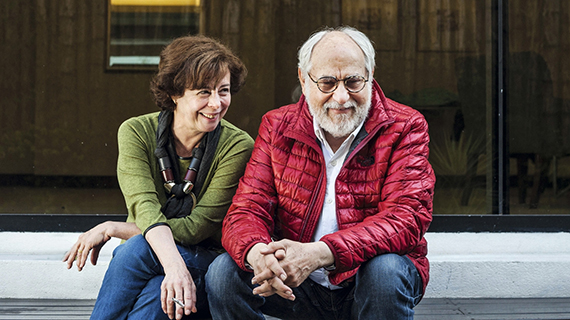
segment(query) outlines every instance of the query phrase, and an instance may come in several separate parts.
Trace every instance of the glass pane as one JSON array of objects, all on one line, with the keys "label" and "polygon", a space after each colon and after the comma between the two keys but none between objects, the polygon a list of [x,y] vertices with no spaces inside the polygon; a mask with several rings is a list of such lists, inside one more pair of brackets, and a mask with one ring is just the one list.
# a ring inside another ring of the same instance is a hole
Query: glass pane
[{"label": "glass pane", "polygon": [[155,67],[159,61],[159,56],[161,49],[174,38],[185,35],[199,33],[200,11],[200,0],[109,0],[109,31],[108,64],[111,69],[130,67],[135,68]]},{"label": "glass pane", "polygon": [[[412,3],[393,1],[394,8],[402,11],[388,16],[395,17],[400,21],[392,21],[384,27],[392,32],[378,33],[363,30],[372,35],[376,44],[381,44],[377,49],[377,79],[388,97],[417,109],[425,116],[430,128],[430,159],[437,177],[434,205],[434,214],[478,214],[489,213],[491,206],[487,181],[488,172],[486,147],[490,139],[490,120],[491,102],[488,89],[492,80],[490,52],[488,45],[491,34],[491,26],[486,22],[490,14],[486,1],[468,0],[435,1],[420,0]],[[417,16],[405,13],[416,12]],[[386,38],[389,45],[384,45]]]},{"label": "glass pane", "polygon": [[[220,39],[240,56],[249,70],[246,87],[234,97],[226,118],[255,137],[263,114],[271,109],[290,103],[298,98],[297,49],[316,30],[325,26],[352,25],[366,33],[374,42],[377,53],[375,77],[388,97],[418,109],[428,120],[432,140],[430,160],[437,174],[434,214],[492,214],[493,200],[497,197],[492,188],[498,158],[493,146],[496,136],[496,66],[492,55],[496,48],[496,22],[493,18],[499,2],[492,0],[371,0],[353,1],[331,0],[244,1],[236,0],[172,0],[42,1],[0,1],[1,46],[0,115],[0,213],[126,213],[116,180],[117,127],[128,118],[157,110],[149,93],[150,72],[106,72],[110,68],[155,70],[159,50],[174,37],[191,33],[200,33]],[[570,0],[519,0],[505,2],[506,57],[507,123],[505,144],[508,149],[505,169],[509,171],[508,198],[511,213],[555,213],[568,211],[570,198],[570,58]],[[518,199],[525,192],[524,205]],[[538,209],[529,209],[532,202]]]},{"label": "glass pane", "polygon": [[570,100],[570,40],[570,0],[546,1],[526,0],[508,1],[509,53],[507,57],[507,81],[508,148],[510,155],[510,213],[568,213],[570,208]]}]

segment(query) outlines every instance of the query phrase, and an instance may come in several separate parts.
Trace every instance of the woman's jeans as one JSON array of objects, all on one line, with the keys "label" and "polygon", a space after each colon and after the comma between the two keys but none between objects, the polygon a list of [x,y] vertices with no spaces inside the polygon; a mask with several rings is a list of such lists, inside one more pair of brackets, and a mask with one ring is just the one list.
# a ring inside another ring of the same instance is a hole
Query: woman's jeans
[{"label": "woman's jeans", "polygon": [[409,258],[395,254],[386,254],[375,257],[360,267],[355,279],[348,287],[337,290],[330,290],[314,282],[308,278],[298,288],[293,288],[293,292],[296,297],[295,301],[286,300],[275,294],[266,298],[252,294],[253,286],[251,282],[253,274],[240,269],[228,254],[224,253],[216,258],[209,268],[206,278],[206,287],[213,319],[264,319],[263,314],[285,319],[413,319],[414,314],[413,307],[421,300],[422,281],[417,270]]},{"label": "woman's jeans", "polygon": [[[164,271],[156,255],[141,234],[130,239],[116,248],[113,253],[113,257],[104,278],[91,318],[96,319],[114,320],[119,319],[170,319],[161,309],[161,284],[164,278]],[[198,246],[192,246],[188,247],[177,245],[179,251],[186,264],[196,286],[197,308],[200,316],[209,316],[208,304],[205,289],[205,275],[209,265],[216,257],[217,253]],[[192,314],[193,320],[197,316]]]}]

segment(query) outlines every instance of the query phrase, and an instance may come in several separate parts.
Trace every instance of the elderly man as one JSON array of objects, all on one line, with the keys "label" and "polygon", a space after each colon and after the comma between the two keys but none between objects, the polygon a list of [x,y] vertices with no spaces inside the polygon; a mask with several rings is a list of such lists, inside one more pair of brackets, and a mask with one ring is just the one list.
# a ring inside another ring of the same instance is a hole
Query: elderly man
[{"label": "elderly man", "polygon": [[222,242],[228,253],[218,257],[208,270],[206,283],[213,319],[263,319],[263,313],[285,319],[413,319],[413,308],[420,300],[428,281],[427,245],[424,235],[432,219],[432,203],[435,178],[428,160],[428,130],[426,121],[419,112],[386,98],[374,78],[374,49],[369,39],[362,33],[350,27],[323,30],[311,36],[300,49],[298,75],[304,94],[297,103],[268,112],[263,118],[253,153],[224,222]]}]

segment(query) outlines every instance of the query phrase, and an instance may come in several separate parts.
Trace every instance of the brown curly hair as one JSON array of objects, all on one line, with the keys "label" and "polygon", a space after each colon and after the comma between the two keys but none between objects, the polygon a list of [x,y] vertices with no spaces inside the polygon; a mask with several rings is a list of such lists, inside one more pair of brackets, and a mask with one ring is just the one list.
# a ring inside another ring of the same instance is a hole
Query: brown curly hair
[{"label": "brown curly hair", "polygon": [[179,37],[164,48],[160,55],[160,60],[157,73],[152,79],[150,88],[157,106],[163,110],[174,110],[176,106],[171,98],[183,96],[186,89],[193,90],[207,88],[223,79],[228,70],[230,74],[230,92],[235,95],[244,85],[247,73],[247,69],[240,59],[229,49],[216,40],[202,35]]}]

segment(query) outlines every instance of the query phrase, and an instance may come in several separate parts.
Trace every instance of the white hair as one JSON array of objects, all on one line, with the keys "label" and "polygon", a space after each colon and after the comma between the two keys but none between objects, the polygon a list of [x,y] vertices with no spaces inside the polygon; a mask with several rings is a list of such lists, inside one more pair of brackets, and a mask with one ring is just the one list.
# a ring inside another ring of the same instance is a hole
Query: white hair
[{"label": "white hair", "polygon": [[303,74],[307,74],[310,70],[312,66],[311,63],[311,57],[313,49],[318,42],[327,34],[334,31],[338,31],[347,35],[360,47],[363,52],[365,60],[365,67],[368,74],[368,79],[372,81],[373,75],[373,71],[375,64],[375,50],[369,38],[363,33],[354,28],[347,26],[342,26],[335,28],[326,28],[313,34],[309,38],[301,47],[298,52],[298,66],[303,73]]}]

